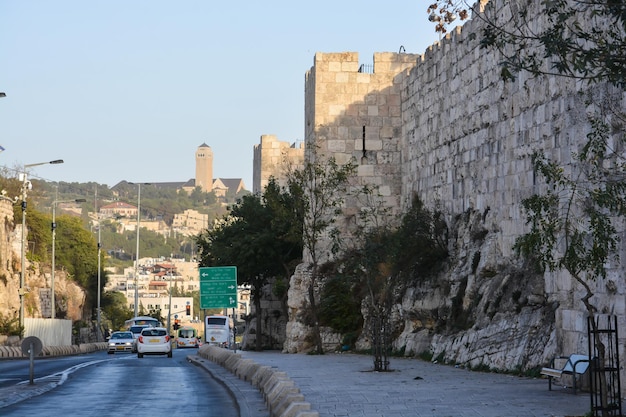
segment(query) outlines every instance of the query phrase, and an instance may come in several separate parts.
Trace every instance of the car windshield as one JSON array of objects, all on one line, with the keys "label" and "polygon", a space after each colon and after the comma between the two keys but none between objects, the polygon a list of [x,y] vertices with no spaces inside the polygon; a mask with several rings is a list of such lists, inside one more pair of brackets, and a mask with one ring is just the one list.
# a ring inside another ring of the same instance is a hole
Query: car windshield
[{"label": "car windshield", "polygon": [[131,332],[135,334],[139,334],[147,326],[132,326],[130,329]]},{"label": "car windshield", "polygon": [[179,337],[186,338],[190,338],[194,337],[194,331],[190,329],[187,329],[183,330],[179,330]]},{"label": "car windshield", "polygon": [[144,329],[141,334],[144,336],[164,336],[166,335],[166,331],[164,329],[160,329],[150,328],[148,329]]}]

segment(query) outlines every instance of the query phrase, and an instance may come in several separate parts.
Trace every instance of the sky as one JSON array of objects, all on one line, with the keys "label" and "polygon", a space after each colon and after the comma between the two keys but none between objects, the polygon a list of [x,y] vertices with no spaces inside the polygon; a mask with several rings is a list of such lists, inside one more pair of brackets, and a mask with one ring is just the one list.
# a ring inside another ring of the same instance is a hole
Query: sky
[{"label": "sky", "polygon": [[316,52],[358,52],[361,64],[372,64],[374,52],[399,52],[401,45],[407,53],[422,53],[439,38],[426,13],[429,2],[421,0],[321,0],[305,2],[290,0],[243,1],[183,0],[0,0],[0,92],[7,94],[0,101],[0,166],[15,171],[26,165],[63,159],[63,165],[42,165],[29,169],[30,176],[48,181],[95,182],[112,187],[119,182],[183,182],[195,177],[195,151],[204,142],[214,150],[214,178],[242,178],[247,189],[252,191],[253,149],[267,133],[290,143],[304,140],[304,76],[313,65]]}]

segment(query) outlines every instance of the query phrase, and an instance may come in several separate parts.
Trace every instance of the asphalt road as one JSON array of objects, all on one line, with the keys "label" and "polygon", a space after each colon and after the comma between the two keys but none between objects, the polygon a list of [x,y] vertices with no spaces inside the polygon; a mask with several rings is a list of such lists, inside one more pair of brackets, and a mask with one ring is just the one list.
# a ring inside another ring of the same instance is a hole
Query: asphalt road
[{"label": "asphalt road", "polygon": [[[66,371],[35,382],[35,386],[43,388],[52,381],[57,386],[43,395],[30,396],[22,401],[0,408],[0,416],[18,416],[37,415],[53,417],[88,416],[98,417],[131,415],[139,417],[165,415],[171,416],[196,415],[223,417],[239,417],[238,406],[227,389],[204,370],[188,363],[187,357],[189,350],[175,349],[173,359],[162,356],[146,356],[139,360],[136,354],[125,354],[107,355],[104,351],[67,359],[63,358],[55,359]],[[0,368],[5,386],[15,383],[14,379],[28,378],[28,360],[0,361]],[[39,378],[45,374],[42,363],[35,361],[35,377]],[[82,363],[67,367],[69,361],[73,363],[77,359]]]}]

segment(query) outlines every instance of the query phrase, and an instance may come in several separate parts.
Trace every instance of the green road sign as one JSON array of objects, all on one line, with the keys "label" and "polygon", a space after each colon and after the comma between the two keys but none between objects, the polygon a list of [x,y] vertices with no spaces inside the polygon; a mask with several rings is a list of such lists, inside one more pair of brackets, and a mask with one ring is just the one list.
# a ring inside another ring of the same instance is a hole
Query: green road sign
[{"label": "green road sign", "polygon": [[200,280],[200,309],[225,308],[237,308],[237,278],[236,267],[230,266],[228,267],[205,267],[199,268]]}]

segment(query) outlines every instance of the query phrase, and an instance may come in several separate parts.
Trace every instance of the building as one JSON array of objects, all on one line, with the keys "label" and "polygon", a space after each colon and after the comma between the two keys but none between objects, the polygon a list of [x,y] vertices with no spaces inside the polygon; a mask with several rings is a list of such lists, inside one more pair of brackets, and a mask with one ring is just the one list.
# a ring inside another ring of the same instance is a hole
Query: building
[{"label": "building", "polygon": [[204,143],[197,148],[195,160],[196,165],[195,170],[195,187],[200,187],[205,192],[211,192],[213,189],[213,153],[211,148],[205,143]]},{"label": "building", "polygon": [[187,209],[182,213],[176,214],[173,220],[172,227],[176,233],[179,233],[183,235],[196,235],[208,227],[208,220],[209,216],[192,209]]},{"label": "building", "polygon": [[272,176],[280,186],[286,186],[287,174],[288,170],[301,168],[304,160],[304,142],[288,143],[290,142],[279,141],[275,135],[262,135],[260,139],[260,143],[254,146],[253,169],[253,193],[258,194],[263,192]]},{"label": "building", "polygon": [[117,201],[112,203],[105,205],[99,208],[99,214],[100,218],[104,219],[117,217],[137,218],[137,207],[133,205],[121,201]]},{"label": "building", "polygon": [[[195,177],[186,181],[176,181],[153,183],[150,185],[159,188],[166,188],[170,189],[183,190],[190,194],[194,191],[196,187],[200,187],[203,192],[215,192],[218,198],[222,198],[228,195],[234,195],[246,189],[243,180],[239,178],[213,178],[213,152],[207,144],[203,143],[195,150]],[[119,185],[129,183],[126,181],[122,181],[111,188],[114,192]],[[100,212],[103,212],[101,207]]]}]

